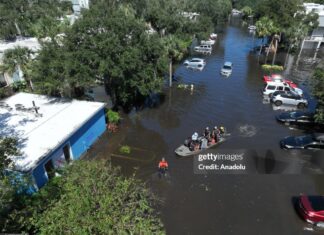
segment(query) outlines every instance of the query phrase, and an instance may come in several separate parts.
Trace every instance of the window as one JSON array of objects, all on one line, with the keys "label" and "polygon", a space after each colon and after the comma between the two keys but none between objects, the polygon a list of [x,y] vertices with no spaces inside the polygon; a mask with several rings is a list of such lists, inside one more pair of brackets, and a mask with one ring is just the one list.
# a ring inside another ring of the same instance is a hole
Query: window
[{"label": "window", "polygon": [[284,90],[286,91],[290,91],[290,88],[289,87],[285,87]]},{"label": "window", "polygon": [[278,89],[276,90],[283,91],[284,89],[284,87],[280,86],[276,88]]},{"label": "window", "polygon": [[275,86],[268,86],[267,89],[270,90],[275,90]]}]

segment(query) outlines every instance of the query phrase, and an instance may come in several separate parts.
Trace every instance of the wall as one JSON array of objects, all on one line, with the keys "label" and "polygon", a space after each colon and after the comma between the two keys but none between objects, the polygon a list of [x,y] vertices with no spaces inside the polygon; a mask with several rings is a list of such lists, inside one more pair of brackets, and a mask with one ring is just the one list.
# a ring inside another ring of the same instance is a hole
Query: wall
[{"label": "wall", "polygon": [[73,160],[77,159],[90,148],[91,145],[96,141],[99,136],[103,134],[106,129],[105,114],[104,109],[103,109],[99,112],[80,129],[70,138],[71,149],[72,149]]},{"label": "wall", "polygon": [[46,184],[48,180],[47,174],[45,170],[45,165],[48,161],[52,159],[55,167],[55,159],[61,159],[62,161],[63,150],[62,150],[65,145],[69,143],[71,147],[72,156],[70,157],[74,160],[79,159],[81,155],[85,153],[95,141],[99,138],[101,134],[103,134],[106,129],[105,114],[104,110],[102,109],[78,130],[69,140],[64,143],[53,153],[50,156],[43,159],[33,171],[32,175],[33,175],[35,182],[38,188],[40,188]]}]

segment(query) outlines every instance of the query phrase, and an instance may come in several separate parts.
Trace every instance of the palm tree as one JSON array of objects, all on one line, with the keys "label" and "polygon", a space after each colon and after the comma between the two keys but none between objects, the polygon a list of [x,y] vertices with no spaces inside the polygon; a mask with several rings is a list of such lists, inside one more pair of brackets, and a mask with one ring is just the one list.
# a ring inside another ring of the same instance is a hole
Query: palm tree
[{"label": "palm tree", "polygon": [[33,90],[33,85],[31,80],[28,74],[30,74],[30,66],[33,52],[30,49],[21,47],[15,47],[17,48],[7,50],[5,51],[2,63],[0,66],[0,71],[4,73],[8,73],[11,77],[17,70],[21,70],[23,74],[24,78],[29,84],[31,90]]},{"label": "palm tree", "polygon": [[272,62],[272,65],[274,65],[276,57],[278,46],[278,41],[279,43],[281,36],[281,32],[280,35],[276,34],[274,34],[273,39],[274,43],[275,47],[274,45],[275,48]]},{"label": "palm tree", "polygon": [[[265,38],[275,34],[275,33],[279,31],[278,27],[276,26],[272,20],[267,17],[261,17],[256,23],[257,33],[258,37],[262,37],[263,38],[262,42],[263,42]],[[266,63],[270,49],[273,45],[274,38],[273,37],[269,46],[269,50],[268,50],[266,55],[265,62]],[[259,54],[261,54],[262,49],[263,45],[261,45]]]},{"label": "palm tree", "polygon": [[169,85],[171,88],[172,84],[172,80],[173,68],[172,70],[173,65],[173,61],[178,60],[180,60],[184,55],[186,48],[183,48],[183,45],[173,36],[168,36],[162,39],[164,39],[165,54],[169,59]]}]

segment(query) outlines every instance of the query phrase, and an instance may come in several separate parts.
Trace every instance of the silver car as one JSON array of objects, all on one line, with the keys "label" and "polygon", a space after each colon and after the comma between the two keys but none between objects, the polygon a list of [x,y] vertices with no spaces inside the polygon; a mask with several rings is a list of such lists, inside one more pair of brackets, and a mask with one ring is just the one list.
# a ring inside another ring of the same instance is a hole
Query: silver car
[{"label": "silver car", "polygon": [[230,76],[232,73],[232,69],[233,65],[232,62],[225,62],[221,70],[221,74],[225,76]]},{"label": "silver car", "polygon": [[272,97],[271,100],[276,106],[279,106],[283,104],[288,105],[295,105],[299,108],[304,108],[308,105],[308,101],[299,95],[291,92],[287,92],[287,93],[278,94],[278,95]]},{"label": "silver car", "polygon": [[191,58],[193,59],[185,60],[183,64],[188,67],[195,69],[202,70],[206,64],[205,60],[200,58]]}]

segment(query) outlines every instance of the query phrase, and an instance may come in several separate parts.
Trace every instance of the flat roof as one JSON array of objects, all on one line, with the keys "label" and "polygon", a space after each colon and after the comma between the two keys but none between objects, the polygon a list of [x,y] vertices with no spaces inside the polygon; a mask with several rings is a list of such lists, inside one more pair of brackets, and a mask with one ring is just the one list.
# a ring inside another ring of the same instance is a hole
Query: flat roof
[{"label": "flat roof", "polygon": [[[11,156],[14,164],[14,168],[19,171],[29,171],[35,167],[40,160],[49,154],[63,143],[94,115],[99,111],[104,108],[105,103],[83,101],[51,97],[40,95],[25,93],[19,93],[6,99],[0,101],[0,136],[5,137],[16,137],[19,142],[18,148],[22,156]],[[33,107],[33,100],[38,110],[38,115]]]}]

